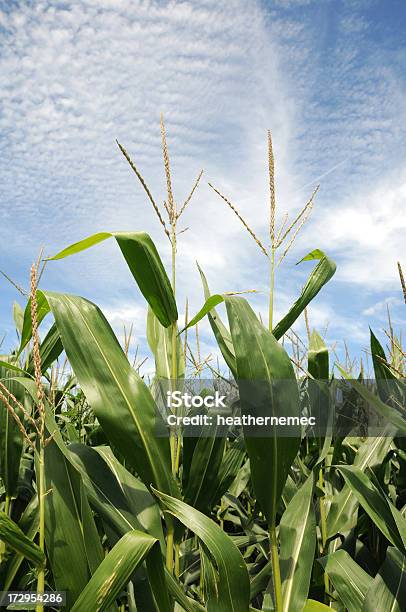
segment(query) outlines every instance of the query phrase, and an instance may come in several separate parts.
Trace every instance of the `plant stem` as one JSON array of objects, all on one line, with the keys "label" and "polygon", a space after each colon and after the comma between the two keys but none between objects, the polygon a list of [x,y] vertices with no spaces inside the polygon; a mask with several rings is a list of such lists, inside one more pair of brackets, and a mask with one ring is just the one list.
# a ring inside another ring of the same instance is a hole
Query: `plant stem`
[{"label": "plant stem", "polygon": [[173,526],[172,521],[168,526],[167,537],[166,560],[166,567],[168,571],[172,574],[173,570],[173,552],[174,534],[174,530]]},{"label": "plant stem", "polygon": [[[172,325],[171,347],[172,357],[171,369],[172,385],[172,391],[176,391],[177,375],[177,325],[175,321]],[[180,444],[178,432],[176,430],[172,432],[171,450],[172,456],[172,471],[174,476],[176,476],[179,468]],[[176,223],[172,223],[171,239],[172,249],[172,288],[174,296],[176,296]]]},{"label": "plant stem", "polygon": [[5,502],[5,506],[4,511],[9,517],[10,515],[11,500],[10,496],[6,495]]},{"label": "plant stem", "polygon": [[[324,497],[320,497],[319,501],[320,515],[321,530],[322,540],[322,553],[324,552],[327,540],[327,524],[326,513],[325,508]],[[330,587],[329,583],[329,579],[327,574],[325,571],[324,576],[324,580],[326,600],[327,600]],[[320,488],[324,491],[324,485],[323,472],[321,467],[319,471],[319,476],[318,483]]]},{"label": "plant stem", "polygon": [[283,610],[281,580],[279,561],[277,540],[276,533],[276,527],[274,523],[270,529],[271,560],[272,562],[273,578],[275,601],[275,612],[283,612]]},{"label": "plant stem", "polygon": [[[38,485],[39,507],[39,546],[44,553],[45,549],[45,472],[44,449],[44,440],[40,438],[39,463],[39,480]],[[37,584],[37,593],[43,593],[45,586],[45,567],[40,567],[38,571]],[[43,605],[39,603],[36,607],[36,612],[43,612]]]},{"label": "plant stem", "polygon": [[180,545],[181,544],[177,543],[175,545],[175,567],[174,569],[176,578],[179,578],[180,572]]},{"label": "plant stem", "polygon": [[[5,499],[5,503],[4,512],[8,515],[6,516],[10,516],[11,512],[11,500],[10,496],[6,495]],[[6,551],[6,544],[4,541],[0,541],[0,564],[4,555]]]},{"label": "plant stem", "polygon": [[272,334],[273,324],[273,318],[274,296],[275,272],[275,249],[273,244],[271,250],[270,274],[270,284],[269,307],[269,330]]},{"label": "plant stem", "polygon": [[[172,390],[176,391],[177,377],[177,322],[172,322],[172,362],[171,364]],[[172,473],[176,477],[179,469],[180,451],[180,445],[179,432],[176,430],[171,432]],[[166,567],[171,574],[174,568],[173,563],[174,533],[174,528],[172,522],[168,527],[167,538]],[[176,220],[172,225],[171,239],[172,249],[172,288],[175,299],[176,293]],[[177,552],[175,547],[175,574],[176,572],[176,554]]]}]

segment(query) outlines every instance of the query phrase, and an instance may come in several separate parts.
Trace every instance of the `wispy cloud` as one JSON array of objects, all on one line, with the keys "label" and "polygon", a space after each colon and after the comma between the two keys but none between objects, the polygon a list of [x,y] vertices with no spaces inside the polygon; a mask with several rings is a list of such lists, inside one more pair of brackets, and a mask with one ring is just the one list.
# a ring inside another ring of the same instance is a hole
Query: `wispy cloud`
[{"label": "wispy cloud", "polygon": [[[303,203],[316,180],[323,185],[317,199],[315,217],[297,244],[298,252],[324,246],[339,262],[338,280],[352,285],[356,295],[368,288],[363,300],[352,300],[352,311],[346,310],[339,285],[318,297],[318,309],[333,303],[342,320],[352,316],[364,317],[369,305],[388,297],[380,293],[393,290],[396,272],[391,261],[399,257],[405,179],[399,155],[405,131],[405,86],[399,49],[381,39],[377,46],[372,3],[344,2],[338,11],[332,3],[286,0],[271,3],[237,0],[170,1],[90,0],[9,4],[0,11],[0,124],[1,182],[0,239],[6,244],[0,265],[22,282],[41,242],[49,253],[89,233],[101,230],[149,230],[168,262],[168,246],[142,192],[114,143],[118,137],[141,169],[159,202],[165,197],[160,151],[159,112],[165,112],[175,180],[175,197],[182,202],[201,166],[205,175],[235,202],[262,238],[267,241],[266,127],[272,128],[277,165],[278,203],[293,214]],[[208,187],[204,179],[183,221],[190,229],[181,236],[179,251],[179,298],[182,304],[187,293],[193,310],[202,300],[194,259],[200,260],[215,290],[265,289],[268,266],[225,205]],[[139,299],[114,244],[104,244],[86,254],[48,266],[43,282],[57,289],[86,294],[117,314],[118,297],[128,309]],[[278,283],[280,311],[297,294],[307,272],[294,268],[295,253],[287,261],[287,274]],[[3,285],[2,319],[12,297],[11,289]]]}]

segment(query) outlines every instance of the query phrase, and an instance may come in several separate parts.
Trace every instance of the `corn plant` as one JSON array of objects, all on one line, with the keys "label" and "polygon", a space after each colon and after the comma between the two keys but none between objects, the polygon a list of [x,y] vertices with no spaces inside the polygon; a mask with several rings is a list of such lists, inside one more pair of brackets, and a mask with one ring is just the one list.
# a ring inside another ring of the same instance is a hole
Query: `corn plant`
[{"label": "corn plant", "polygon": [[[124,147],[120,149],[140,183],[171,245],[172,265],[169,275],[150,236],[142,232],[101,232],[67,247],[50,259],[54,262],[114,238],[148,307],[147,337],[155,362],[155,381],[148,380],[128,359],[129,335],[122,347],[99,307],[83,297],[44,290],[37,285],[41,275],[38,263],[32,267],[30,291],[25,310],[13,307],[20,346],[0,360],[0,590],[66,591],[66,610],[77,612],[109,610],[238,612],[259,611],[291,612],[401,610],[405,600],[406,573],[404,355],[401,338],[389,321],[387,350],[372,331],[369,351],[378,391],[364,383],[362,372],[349,372],[346,364],[332,364],[329,349],[320,331],[312,328],[307,307],[336,272],[333,260],[317,248],[300,260],[317,262],[295,302],[278,323],[274,322],[275,274],[312,209],[317,189],[290,225],[286,216],[277,230],[273,142],[268,134],[269,188],[269,245],[254,233],[232,202],[214,188],[234,211],[269,262],[269,306],[266,326],[250,306],[248,297],[231,292],[212,295],[203,270],[199,269],[205,301],[197,315],[180,323],[176,295],[176,257],[179,219],[200,184],[201,172],[183,204],[178,207],[174,196],[165,126],[160,119],[167,197],[162,209]],[[254,408],[258,417],[289,417],[326,412],[325,426],[314,435],[309,429],[295,424],[285,436],[272,427],[269,434],[253,435],[248,425],[190,438],[181,424],[167,434],[154,382],[164,380],[172,391],[185,388],[188,358],[198,379],[207,360],[201,358],[198,333],[195,355],[187,334],[206,315],[230,376],[223,376],[218,366],[208,384],[227,385],[237,393],[234,408],[242,418]],[[372,437],[332,428],[332,390],[337,374],[351,386],[343,386],[343,414],[353,416],[371,405],[384,423],[384,429]],[[307,339],[301,340],[291,328],[301,315],[306,316]],[[40,343],[39,330],[47,314],[54,322]],[[222,321],[215,307],[224,302],[228,326]]]}]

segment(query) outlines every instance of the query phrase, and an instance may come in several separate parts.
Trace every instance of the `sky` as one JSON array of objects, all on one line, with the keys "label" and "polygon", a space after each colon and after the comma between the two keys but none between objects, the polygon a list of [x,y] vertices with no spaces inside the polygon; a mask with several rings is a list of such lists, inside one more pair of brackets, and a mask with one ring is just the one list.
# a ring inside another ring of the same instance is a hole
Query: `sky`
[{"label": "sky", "polygon": [[[405,314],[396,263],[399,259],[405,270],[406,130],[406,5],[403,0],[213,0],[159,1],[146,0],[2,1],[0,6],[0,269],[22,286],[28,287],[29,269],[41,246],[49,256],[71,243],[97,231],[147,231],[152,236],[169,271],[170,245],[139,183],[115,144],[117,138],[126,148],[161,205],[166,195],[161,151],[159,117],[164,113],[170,151],[176,202],[183,203],[200,169],[205,172],[193,199],[181,220],[177,267],[179,311],[184,316],[186,296],[192,313],[204,303],[196,262],[204,269],[212,292],[258,290],[248,298],[256,311],[266,313],[269,276],[267,260],[228,207],[208,186],[209,181],[227,195],[265,245],[269,243],[269,204],[267,162],[267,128],[272,132],[276,169],[277,224],[287,211],[291,220],[320,183],[313,212],[276,274],[275,319],[283,316],[298,294],[312,268],[311,262],[294,265],[309,251],[319,247],[337,262],[337,273],[309,307],[309,323],[325,335],[328,345],[341,351],[344,339],[357,357],[368,347],[369,325],[384,342],[388,305],[396,331],[404,326]],[[49,263],[40,284],[43,289],[79,294],[99,304],[121,339],[123,324],[135,326],[133,341],[146,356],[146,306],[113,240],[68,259]],[[0,276],[0,339],[5,335],[0,352],[7,352],[17,343],[11,314],[14,299],[24,306],[24,298]],[[201,327],[202,354],[217,353],[207,321]],[[300,335],[305,331],[303,316],[294,327]]]}]

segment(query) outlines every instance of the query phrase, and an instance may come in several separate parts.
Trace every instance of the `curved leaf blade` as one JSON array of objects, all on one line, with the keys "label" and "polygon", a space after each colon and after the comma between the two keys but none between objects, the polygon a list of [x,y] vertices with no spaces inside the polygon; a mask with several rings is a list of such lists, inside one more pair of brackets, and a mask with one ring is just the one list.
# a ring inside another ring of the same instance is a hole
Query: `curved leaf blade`
[{"label": "curved leaf blade", "polygon": [[86,238],[67,247],[49,259],[58,260],[83,251],[111,237],[115,238],[128,266],[142,293],[162,325],[167,327],[176,321],[178,317],[176,303],[170,282],[155,245],[149,235],[143,232],[102,232]]},{"label": "curved leaf blade", "polygon": [[339,550],[318,560],[328,575],[341,600],[349,612],[361,612],[365,596],[372,584],[373,580],[350,556],[345,550]]},{"label": "curved leaf blade", "polygon": [[207,601],[207,612],[248,612],[250,594],[248,573],[243,557],[233,542],[223,530],[207,516],[181,501],[158,491],[154,490],[164,510],[172,514],[187,527],[196,534],[214,559],[217,567],[217,593]]},{"label": "curved leaf blade", "polygon": [[366,595],[365,601],[361,612],[373,612],[387,610],[391,612],[402,612],[402,607],[406,601],[406,558],[397,550],[393,548],[388,548],[386,558],[378,573],[375,577]]},{"label": "curved leaf blade", "polygon": [[303,288],[299,297],[282,320],[276,326],[273,330],[274,337],[279,340],[284,335],[322,288],[332,277],[336,270],[336,265],[334,261],[329,258],[321,251],[316,249],[303,258],[300,262],[312,259],[319,259],[319,262],[313,270]]},{"label": "curved leaf blade", "polygon": [[109,440],[119,449],[134,468],[147,488],[151,483],[173,494],[178,494],[178,489],[171,472],[169,438],[156,436],[162,420],[149,389],[141,378],[130,365],[111,328],[100,309],[91,302],[81,297],[47,292],[46,297],[52,310],[67,356],[78,381]]},{"label": "curved leaf blade", "polygon": [[7,543],[11,548],[32,562],[38,567],[43,566],[45,562],[45,556],[39,546],[34,543],[31,539],[27,537],[17,524],[4,512],[0,510],[0,539]]},{"label": "curved leaf blade", "polygon": [[349,486],[363,508],[387,539],[394,545],[404,554],[406,554],[406,521],[400,512],[384,495],[360,469],[354,466],[341,466],[338,468],[343,475],[347,485]]},{"label": "curved leaf blade", "polygon": [[[358,505],[358,501],[352,490],[348,485],[344,485],[340,492],[334,496],[327,518],[327,537],[329,538],[340,532],[346,531],[352,527],[354,522],[353,517],[356,509]],[[362,444],[358,450],[354,460],[354,465],[362,471],[368,467],[372,468],[382,462],[388,452],[393,440],[388,431],[382,436],[372,440],[368,439]]]},{"label": "curved leaf blade", "polygon": [[302,612],[326,612],[330,611],[331,612],[331,608],[328,606],[318,601],[310,599],[308,599],[304,608]]},{"label": "curved leaf blade", "polygon": [[[72,612],[81,612],[85,610],[91,610],[95,612],[101,612],[113,603],[120,592],[130,580],[132,574],[140,565],[155,546],[159,546],[157,540],[149,535],[136,530],[132,530],[123,536],[104,559],[72,607]],[[167,592],[162,592],[162,598],[159,603],[161,612],[167,612],[171,609]]]}]

